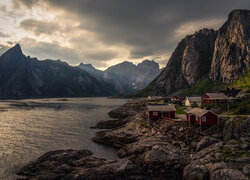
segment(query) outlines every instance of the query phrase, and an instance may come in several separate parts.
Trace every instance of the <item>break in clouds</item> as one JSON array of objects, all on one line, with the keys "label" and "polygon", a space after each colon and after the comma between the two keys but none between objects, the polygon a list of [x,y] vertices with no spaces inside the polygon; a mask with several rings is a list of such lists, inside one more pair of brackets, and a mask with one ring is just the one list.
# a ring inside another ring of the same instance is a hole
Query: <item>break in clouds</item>
[{"label": "break in clouds", "polygon": [[250,9],[250,0],[212,0],[208,1],[192,0],[188,1],[156,0],[74,0],[74,2],[66,0],[5,0],[0,2],[0,53],[15,43],[20,42],[25,54],[37,57],[40,59],[61,59],[73,65],[79,64],[80,62],[91,63],[96,67],[102,69],[125,60],[132,61],[137,63],[144,59],[153,59],[158,62],[161,66],[165,66],[172,52],[180,40],[185,36],[203,28],[219,28],[227,18],[230,11],[234,9]]}]

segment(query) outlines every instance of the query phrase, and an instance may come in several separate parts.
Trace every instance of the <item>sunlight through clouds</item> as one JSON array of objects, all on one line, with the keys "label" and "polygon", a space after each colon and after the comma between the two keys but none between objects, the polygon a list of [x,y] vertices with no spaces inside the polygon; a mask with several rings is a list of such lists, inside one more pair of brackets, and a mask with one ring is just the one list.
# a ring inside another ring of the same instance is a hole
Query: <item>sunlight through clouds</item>
[{"label": "sunlight through clouds", "polygon": [[[12,46],[16,43],[20,43],[25,54],[42,59],[62,59],[72,65],[76,65],[81,62],[86,63],[90,63],[100,69],[104,69],[110,66],[126,60],[138,63],[145,59],[153,59],[163,67],[167,64],[168,59],[180,40],[189,34],[193,34],[196,31],[203,28],[216,28],[220,27],[227,17],[227,15],[232,9],[250,7],[249,2],[245,0],[236,1],[230,0],[225,4],[226,0],[218,1],[212,0],[200,4],[198,0],[183,3],[164,0],[159,0],[157,4],[149,0],[130,1],[126,2],[122,0],[105,0],[101,1],[95,0],[76,0],[73,2],[66,0],[1,0],[0,5],[0,44],[2,48],[1,54],[4,48]],[[178,11],[173,11],[173,9],[178,9]]]}]

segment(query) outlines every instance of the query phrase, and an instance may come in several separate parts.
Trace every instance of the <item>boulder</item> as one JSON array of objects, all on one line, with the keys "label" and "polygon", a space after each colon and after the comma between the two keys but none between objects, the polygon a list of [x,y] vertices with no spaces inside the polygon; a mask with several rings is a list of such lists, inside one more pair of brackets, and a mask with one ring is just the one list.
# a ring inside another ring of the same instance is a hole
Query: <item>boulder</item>
[{"label": "boulder", "polygon": [[200,151],[200,150],[209,146],[217,142],[218,142],[218,140],[212,137],[206,136],[204,137],[197,143],[196,147],[196,151]]},{"label": "boulder", "polygon": [[172,145],[170,140],[168,136],[153,136],[149,137],[144,137],[137,141],[131,144],[126,145],[118,151],[118,155],[129,159],[136,164],[141,167],[154,178],[171,179],[180,179],[182,176],[182,171],[184,167],[189,161],[187,150],[184,148],[182,149],[178,146]]},{"label": "boulder", "polygon": [[120,127],[124,125],[129,122],[132,118],[131,117],[127,117],[129,118],[121,119],[110,120],[102,121],[98,122],[95,126],[91,127],[93,129],[112,129]]},{"label": "boulder", "polygon": [[210,179],[216,180],[229,179],[229,180],[232,179],[244,180],[248,180],[248,177],[243,174],[240,170],[234,169],[221,169],[216,171],[215,171],[211,173],[211,175]]},{"label": "boulder", "polygon": [[124,146],[124,145],[132,143],[136,141],[142,136],[149,131],[149,129],[148,122],[140,116],[142,115],[140,114],[135,115],[137,116],[132,117],[132,120],[125,125],[119,128],[107,131],[105,131],[97,132],[96,135],[92,140],[97,143],[108,145],[119,148]]},{"label": "boulder", "polygon": [[22,168],[18,173],[18,175],[26,176],[25,180],[26,179],[70,179],[74,180],[78,179],[91,180],[95,179],[98,180],[108,180],[106,179],[115,180],[117,179],[122,180],[134,180],[151,179],[140,169],[138,169],[136,165],[130,161],[126,159],[120,159],[116,161],[109,161],[102,159],[94,157],[90,151],[86,150],[61,150],[59,151],[55,151],[49,152],[44,155],[34,162]]}]

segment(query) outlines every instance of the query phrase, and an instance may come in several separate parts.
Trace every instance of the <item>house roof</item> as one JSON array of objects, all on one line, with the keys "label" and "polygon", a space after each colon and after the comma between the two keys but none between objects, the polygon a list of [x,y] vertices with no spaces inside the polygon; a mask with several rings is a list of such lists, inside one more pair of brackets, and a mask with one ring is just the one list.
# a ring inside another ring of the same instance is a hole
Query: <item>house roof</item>
[{"label": "house roof", "polygon": [[232,88],[233,89],[228,89],[220,91],[220,93],[224,93],[226,96],[231,97],[235,97],[242,91],[240,89],[236,89]]},{"label": "house roof", "polygon": [[225,94],[221,93],[206,93],[210,98],[215,99],[228,99],[228,98]]},{"label": "house roof", "polygon": [[185,98],[189,100],[189,102],[201,102],[201,97],[187,97]]},{"label": "house roof", "polygon": [[176,111],[176,109],[174,105],[148,105],[148,111],[159,111],[163,112],[168,111]]},{"label": "house roof", "polygon": [[209,111],[204,109],[196,108],[194,108],[190,110],[186,113],[188,113],[193,114],[200,117],[207,113],[208,112],[212,112],[214,114],[216,114],[211,111]]}]

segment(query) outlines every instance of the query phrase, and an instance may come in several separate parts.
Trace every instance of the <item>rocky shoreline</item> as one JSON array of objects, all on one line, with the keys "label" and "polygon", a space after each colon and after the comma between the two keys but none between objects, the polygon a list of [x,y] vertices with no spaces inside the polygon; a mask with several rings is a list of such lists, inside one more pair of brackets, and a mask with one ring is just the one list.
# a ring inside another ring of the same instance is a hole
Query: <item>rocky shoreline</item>
[{"label": "rocky shoreline", "polygon": [[121,159],[115,161],[111,161],[94,157],[91,151],[85,150],[78,151],[74,150],[65,150],[48,152],[37,160],[21,169],[18,174],[26,177],[22,179],[137,179],[184,179],[188,180],[231,179],[249,179],[250,175],[250,149],[249,142],[250,118],[233,118],[226,120],[221,119],[219,127],[206,130],[187,124],[175,124],[162,120],[149,125],[143,106],[130,106],[126,104],[119,108],[110,112],[108,116],[118,119],[98,123],[95,128],[108,129],[97,133],[93,140],[94,142],[118,148],[117,154]]}]

